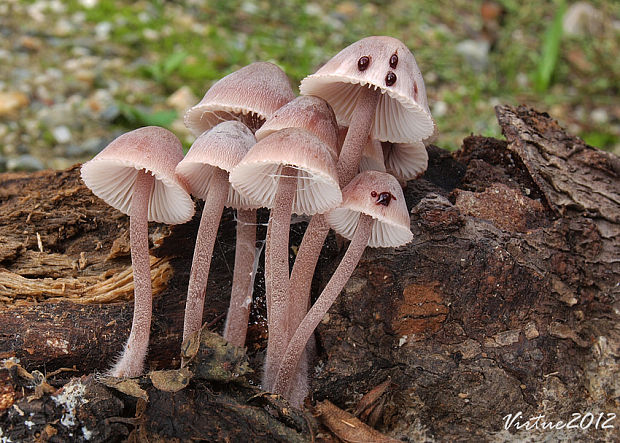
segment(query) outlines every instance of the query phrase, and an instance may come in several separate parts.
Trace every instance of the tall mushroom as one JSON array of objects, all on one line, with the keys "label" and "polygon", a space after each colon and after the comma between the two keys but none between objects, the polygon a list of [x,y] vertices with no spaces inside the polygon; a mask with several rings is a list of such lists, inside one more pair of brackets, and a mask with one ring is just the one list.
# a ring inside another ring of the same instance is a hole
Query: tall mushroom
[{"label": "tall mushroom", "polygon": [[[338,140],[336,119],[332,109],[327,102],[320,98],[312,96],[300,96],[284,105],[265,121],[262,127],[256,131],[256,137],[258,141],[277,131],[288,128],[298,128],[306,130],[320,139],[330,151],[335,162],[337,158]],[[267,259],[265,272],[266,280],[267,306],[269,312],[271,293],[271,261]],[[266,257],[270,255],[270,243],[271,231],[270,226],[268,227],[267,238]]]},{"label": "tall mushroom", "polygon": [[[314,96],[300,96],[283,106],[270,117],[256,133],[257,140],[261,140],[270,134],[286,128],[298,128],[306,130],[317,137],[329,148],[335,162],[337,158],[339,145],[336,119],[332,108],[325,100]],[[307,299],[304,306],[287,296],[287,305],[284,309],[287,313],[287,328],[284,346],[307,311]],[[275,260],[266,260],[265,267],[265,273],[268,315],[273,291],[272,267],[279,257],[288,256],[288,245],[285,251],[277,251]],[[274,363],[272,358],[275,340],[280,341],[276,334],[270,332],[268,343],[268,353],[270,357],[265,364],[265,374],[275,373],[276,368],[271,369]],[[300,371],[299,375],[303,380],[296,385],[305,387],[299,390],[298,396],[306,397],[307,377],[305,371]],[[271,257],[271,227],[274,225],[270,223],[268,228],[267,237],[266,257]],[[286,288],[280,287],[275,291],[286,291]],[[288,284],[288,260],[286,271]],[[285,272],[282,268],[281,275]],[[304,366],[307,360],[304,358]]]},{"label": "tall mushroom", "polygon": [[[236,207],[240,212],[254,209],[260,206],[235,191],[229,184],[228,174],[241,160],[255,143],[255,137],[245,125],[237,121],[228,121],[219,124],[198,137],[183,160],[176,166],[176,174],[188,183],[191,193],[205,201],[197,236],[189,282],[184,321],[183,340],[201,328],[205,293],[214,244],[224,206]],[[246,280],[233,284],[226,328],[224,336],[235,345],[244,345],[250,306],[247,300],[249,295],[251,301],[251,280],[246,279],[253,272],[254,259],[254,244],[250,253],[236,255],[234,278]],[[253,243],[251,234],[256,232],[252,225],[249,235],[249,243]],[[237,242],[237,249],[247,245]],[[245,229],[241,221],[237,228]]]},{"label": "tall mushroom", "polygon": [[355,175],[359,164],[362,150],[371,133],[374,140],[404,143],[422,140],[432,136],[434,129],[434,123],[429,110],[423,78],[413,55],[405,45],[395,38],[383,36],[366,37],[344,49],[313,74],[302,80],[300,90],[302,94],[319,96],[326,100],[333,108],[339,124],[349,127],[340,155],[338,168],[341,183],[346,185]]},{"label": "tall mushroom", "polygon": [[267,207],[271,208],[269,250],[266,259],[269,263],[271,282],[271,297],[268,310],[269,338],[265,367],[264,388],[270,389],[281,356],[286,346],[287,336],[287,322],[289,270],[288,259],[290,218],[292,213],[312,215],[323,212],[339,205],[341,199],[332,152],[319,138],[305,130],[297,128],[286,128],[268,135],[258,142],[230,174],[230,180],[234,188],[243,194]]},{"label": "tall mushroom", "polygon": [[273,391],[288,398],[294,387],[290,384],[297,379],[296,374],[298,363],[308,341],[314,330],[336,299],[353,272],[366,246],[375,247],[394,247],[406,244],[412,239],[409,216],[402,190],[397,180],[389,174],[377,171],[364,171],[356,176],[343,190],[343,201],[340,207],[328,212],[325,217],[335,231],[352,240],[342,260],[319,297],[308,312],[290,340],[276,376]]},{"label": "tall mushroom", "polygon": [[[300,93],[322,97],[333,107],[339,125],[349,127],[338,161],[338,173],[341,187],[345,187],[358,171],[362,151],[369,138],[398,143],[416,142],[430,137],[434,132],[435,126],[429,110],[423,78],[413,55],[405,45],[395,38],[383,36],[371,36],[363,39],[342,50],[315,73],[301,80]],[[291,285],[295,292],[293,296],[295,300],[305,300],[309,298],[312,279],[318,258],[329,229],[324,217],[320,215],[312,218],[301,243],[291,275]]]},{"label": "tall mushroom", "polygon": [[[197,136],[221,122],[231,120],[238,120],[246,124],[255,133],[271,115],[282,106],[295,98],[286,74],[277,65],[266,62],[255,62],[229,74],[216,82],[205,94],[202,100],[186,112],[184,119],[186,126]],[[244,263],[253,262],[256,254],[255,248],[248,256],[240,252],[245,246],[256,242],[256,209],[237,208],[238,227],[237,232],[235,261],[230,309],[242,293],[251,298],[252,288],[252,280],[247,278]],[[227,320],[225,327],[225,334],[229,339],[234,335],[233,341],[237,343],[241,335],[233,332],[236,320],[231,323]],[[233,313],[235,319],[240,320],[239,316]]]},{"label": "tall mushroom", "polygon": [[121,357],[111,370],[112,376],[137,376],[142,373],[149,342],[152,307],[152,297],[150,263],[148,248],[148,221],[171,224],[184,223],[193,217],[194,206],[185,184],[174,176],[174,169],[183,156],[181,143],[170,131],[159,127],[144,127],[122,135],[113,141],[93,159],[82,165],[81,175],[86,186],[107,203],[130,217],[130,241],[134,283],[134,312],[131,332]]}]

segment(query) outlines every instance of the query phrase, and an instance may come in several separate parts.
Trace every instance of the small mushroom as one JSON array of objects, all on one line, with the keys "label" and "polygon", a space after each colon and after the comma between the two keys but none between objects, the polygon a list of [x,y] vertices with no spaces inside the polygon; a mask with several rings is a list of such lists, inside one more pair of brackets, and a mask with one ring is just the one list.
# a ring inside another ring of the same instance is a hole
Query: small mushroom
[{"label": "small mushroom", "polygon": [[270,269],[269,275],[271,282],[268,306],[269,339],[263,388],[269,389],[287,340],[287,322],[289,283],[289,265],[288,260],[290,219],[292,213],[312,215],[323,212],[339,205],[342,197],[337,181],[336,171],[331,150],[316,136],[305,130],[297,128],[286,128],[269,135],[258,142],[230,174],[230,180],[234,188],[244,195],[271,209],[268,245],[266,256],[266,268]]},{"label": "small mushroom", "polygon": [[381,142],[384,156],[386,170],[397,178],[402,182],[419,178],[426,170],[428,165],[428,154],[425,145],[422,141],[408,143],[399,143]]},{"label": "small mushroom", "polygon": [[324,99],[313,96],[299,96],[281,107],[270,117],[266,120],[262,127],[256,131],[256,137],[258,141],[275,132],[287,128],[299,128],[307,130],[319,138],[325,145],[331,149],[335,161],[337,160],[339,148],[336,118],[332,108]]},{"label": "small mushroom", "polygon": [[290,397],[290,392],[295,390],[291,382],[298,379],[296,374],[299,361],[308,341],[316,327],[334,302],[353,272],[366,247],[394,247],[406,244],[412,239],[409,216],[402,190],[397,180],[389,174],[376,171],[366,171],[357,175],[343,190],[343,204],[327,213],[326,218],[335,231],[352,240],[342,260],[324,289],[295,332],[289,343],[279,368],[274,384],[273,391],[286,397]]},{"label": "small mushroom", "polygon": [[148,248],[148,221],[172,224],[185,223],[194,215],[194,205],[184,183],[175,177],[174,168],[183,157],[182,145],[174,134],[163,128],[150,126],[138,129],[122,135],[113,141],[93,159],[82,165],[81,172],[82,180],[95,194],[107,203],[130,217],[130,241],[134,283],[134,312],[131,332],[121,357],[111,370],[113,376],[137,376],[142,373],[149,342],[152,307],[152,297],[150,263]]},{"label": "small mushroom", "polygon": [[[183,341],[201,328],[205,294],[213,250],[222,213],[224,206],[234,207],[241,211],[257,209],[260,205],[235,191],[229,184],[229,173],[244,157],[256,141],[251,131],[243,124],[237,121],[228,121],[219,124],[198,137],[183,160],[176,166],[176,174],[188,183],[191,193],[205,201],[197,236],[189,282],[184,321]],[[246,281],[240,273],[249,274],[253,271],[254,257],[254,250],[250,253],[236,255],[231,302],[225,335],[228,340],[239,346],[244,345],[250,306],[246,301],[248,290],[251,298],[251,282]],[[251,238],[237,237],[237,248],[240,244],[253,243],[251,229],[239,230]],[[244,214],[243,218],[252,223],[252,217]]]}]

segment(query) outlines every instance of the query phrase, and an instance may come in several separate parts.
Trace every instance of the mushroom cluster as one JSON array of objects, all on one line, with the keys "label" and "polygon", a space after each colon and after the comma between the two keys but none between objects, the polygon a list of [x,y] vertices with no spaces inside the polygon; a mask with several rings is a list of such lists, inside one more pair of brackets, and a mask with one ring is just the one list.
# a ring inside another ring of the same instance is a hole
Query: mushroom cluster
[{"label": "mushroom cluster", "polygon": [[[307,371],[313,331],[334,302],[354,270],[366,247],[397,247],[412,241],[408,213],[401,185],[425,172],[428,159],[424,143],[437,133],[429,110],[423,78],[411,52],[403,43],[393,37],[375,36],[362,39],[342,50],[315,73],[302,80],[299,97],[295,97],[285,73],[273,63],[255,62],[217,81],[198,104],[187,111],[184,122],[197,138],[184,157],[178,139],[164,128],[146,127],[122,135],[82,168],[83,181],[97,196],[130,216],[130,236],[134,274],[134,322],[124,352],[110,372],[115,376],[136,376],[142,374],[148,346],[151,317],[151,296],[147,222],[185,223],[195,212],[191,195],[205,201],[196,241],[188,288],[183,333],[184,340],[200,330],[210,264],[223,207],[236,208],[238,221],[234,272],[229,308],[223,334],[233,345],[244,346],[252,297],[256,259],[256,208],[270,208],[265,251],[265,277],[268,330],[268,340],[263,373],[263,388],[285,396],[294,406],[300,407],[308,391]],[[322,246],[330,229],[351,241],[341,262],[313,305],[310,298],[311,283]],[[312,216],[291,271],[289,267],[289,232],[292,213]]]}]

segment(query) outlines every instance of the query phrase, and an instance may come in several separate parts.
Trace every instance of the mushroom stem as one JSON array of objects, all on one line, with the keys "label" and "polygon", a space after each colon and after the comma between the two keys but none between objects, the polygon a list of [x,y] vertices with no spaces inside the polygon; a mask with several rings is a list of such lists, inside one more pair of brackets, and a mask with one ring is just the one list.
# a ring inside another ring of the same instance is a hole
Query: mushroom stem
[{"label": "mushroom stem", "polygon": [[[292,308],[288,337],[290,338],[306,314],[310,300],[311,286],[314,273],[322,248],[329,231],[329,227],[323,214],[313,216],[307,228],[297,254],[290,278],[290,286],[292,290],[290,303]],[[381,92],[371,88],[361,88],[356,103],[348,131],[341,150],[337,166],[341,189],[347,185],[357,173],[362,154],[372,128],[377,106]]]},{"label": "mushroom stem", "polygon": [[[351,120],[349,128],[341,150],[337,166],[341,189],[347,185],[357,173],[363,150],[368,140],[374,119],[376,107],[381,94],[379,90],[368,88],[361,88]],[[295,261],[291,275],[291,286],[294,290],[292,305],[298,310],[303,309],[303,313],[293,316],[301,320],[305,314],[309,300],[312,280],[318,259],[326,237],[329,231],[329,227],[322,214],[316,214],[312,219],[306,230]],[[292,329],[296,328],[297,324],[293,322]]]},{"label": "mushroom stem", "polygon": [[154,176],[142,169],[137,174],[129,213],[130,219],[130,240],[134,287],[134,311],[131,331],[122,356],[110,371],[111,375],[117,377],[132,377],[141,375],[146,357],[150,335],[150,330],[152,311],[152,294],[148,234],[148,209],[154,183]]},{"label": "mushroom stem", "polygon": [[280,364],[274,384],[273,392],[287,397],[291,388],[291,382],[295,379],[300,358],[306,347],[308,341],[316,327],[325,315],[344,287],[355,269],[368,243],[374,221],[372,217],[362,213],[350,244],[342,260],[319,297],[298,327],[290,341]]},{"label": "mushroom stem", "polygon": [[312,218],[307,228],[301,243],[291,273],[290,282],[290,294],[291,316],[289,320],[289,330],[287,336],[290,339],[301,321],[302,321],[308,310],[310,299],[311,285],[315,269],[325,240],[330,228],[323,214],[316,214]]},{"label": "mushroom stem", "polygon": [[223,209],[229,191],[228,172],[218,168],[213,175],[208,193],[206,197],[196,241],[189,281],[184,320],[183,342],[193,333],[199,330],[202,324],[202,318],[205,294],[214,245]]},{"label": "mushroom stem", "polygon": [[267,295],[268,315],[268,328],[269,332],[264,374],[263,387],[267,390],[271,389],[279,363],[287,344],[287,330],[289,279],[289,232],[292,207],[297,187],[297,169],[285,165],[281,170],[281,175],[269,221],[270,229],[267,248],[266,263],[266,275],[271,276],[271,283],[266,285],[268,291]]},{"label": "mushroom stem", "polygon": [[347,134],[340,152],[337,168],[341,187],[346,186],[353,178],[357,174],[363,150],[368,140],[373,124],[375,118],[376,108],[381,94],[380,90],[367,87],[360,90],[352,116]]},{"label": "mushroom stem", "polygon": [[223,334],[224,338],[234,345],[242,347],[245,342],[251,305],[255,270],[254,268],[256,252],[256,210],[247,210],[237,209],[237,230],[234,271],[230,303]]}]

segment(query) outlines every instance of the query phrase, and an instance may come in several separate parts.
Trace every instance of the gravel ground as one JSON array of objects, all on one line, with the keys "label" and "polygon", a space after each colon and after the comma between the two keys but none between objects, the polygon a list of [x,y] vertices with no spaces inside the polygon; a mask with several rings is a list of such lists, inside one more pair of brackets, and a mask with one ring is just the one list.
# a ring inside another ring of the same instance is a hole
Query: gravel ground
[{"label": "gravel ground", "polygon": [[[0,9],[0,170],[37,170],[45,168],[63,169],[75,163],[89,159],[102,149],[114,138],[127,130],[119,103],[132,103],[137,95],[150,94],[161,96],[164,92],[155,82],[129,74],[137,69],[139,64],[128,59],[128,50],[109,39],[109,25],[88,23],[84,12],[67,13],[67,6],[62,1],[40,1],[30,4],[9,0],[3,0]],[[196,98],[184,88],[163,104],[182,115],[183,110],[195,102]],[[175,121],[178,136],[188,135],[181,123]]]},{"label": "gravel ground", "polygon": [[[132,28],[134,22],[122,15],[100,16],[115,2],[102,0],[39,0],[34,2],[21,0],[1,0],[0,5],[0,171],[58,169],[91,158],[115,137],[131,128],[160,121],[170,128],[188,145],[192,140],[179,118],[217,78],[219,67],[222,76],[234,68],[254,60],[247,55],[252,49],[246,38],[257,32],[251,18],[263,4],[249,1],[240,3],[239,10],[224,12],[216,19],[224,23],[240,14],[248,20],[248,25],[229,25],[234,29],[248,27],[234,42],[228,41],[229,35],[210,37],[214,41],[244,47],[244,57],[223,61],[217,51],[203,61],[217,71],[203,81],[196,73],[177,77],[166,71],[166,58],[145,48],[157,47],[158,40],[175,37],[172,30],[181,25],[195,34],[186,34],[184,39],[201,38],[213,34],[213,29],[193,12],[203,7],[200,1],[153,2],[162,6],[155,10],[145,1],[136,21],[145,25],[135,33],[127,32],[119,38],[119,29]],[[435,68],[425,72],[430,101],[441,132],[448,135],[443,144],[453,149],[469,132],[498,135],[491,106],[503,102],[521,102],[528,95],[487,96],[463,111],[460,97],[473,95],[463,86],[456,86],[437,61]],[[615,85],[601,87],[601,99],[540,100],[540,108],[549,112],[576,133],[592,131],[607,144],[606,148],[619,152],[620,116]],[[365,36],[363,29],[348,34],[339,31],[347,21],[359,16],[361,20],[389,20],[382,16],[382,2],[373,3],[339,2],[331,14],[323,18],[323,26],[331,32],[335,47],[343,47],[347,41]],[[474,38],[467,38],[464,31],[454,37],[459,41],[450,50],[474,71],[488,65],[493,50],[476,31]],[[304,42],[299,40],[287,47],[286,36],[274,36],[274,42],[281,46],[282,62],[294,85],[307,67],[314,67],[332,55],[331,49],[316,44],[301,66],[297,59],[287,60],[287,55]],[[321,2],[304,5],[304,14],[310,16],[326,6]],[[587,69],[588,59],[579,59],[581,53],[569,53],[569,62],[581,64]],[[433,66],[432,52],[421,52],[423,64]],[[185,56],[198,66],[203,62],[190,51]],[[612,36],[618,37],[618,20],[612,19]],[[447,32],[440,23],[430,30],[439,34]],[[398,35],[387,21],[382,31]],[[583,93],[568,84],[568,95]],[[464,17],[465,23],[478,17],[477,9],[471,17]],[[553,97],[561,96],[565,90],[555,88]],[[451,120],[453,112],[460,112],[456,123]],[[517,75],[517,82],[527,83],[528,79]],[[260,59],[263,54],[257,49],[254,58]],[[611,60],[610,65],[615,69],[618,63]],[[273,57],[277,52],[267,53],[267,58]],[[286,64],[297,67],[290,72]],[[479,114],[478,120],[467,120]]]}]

